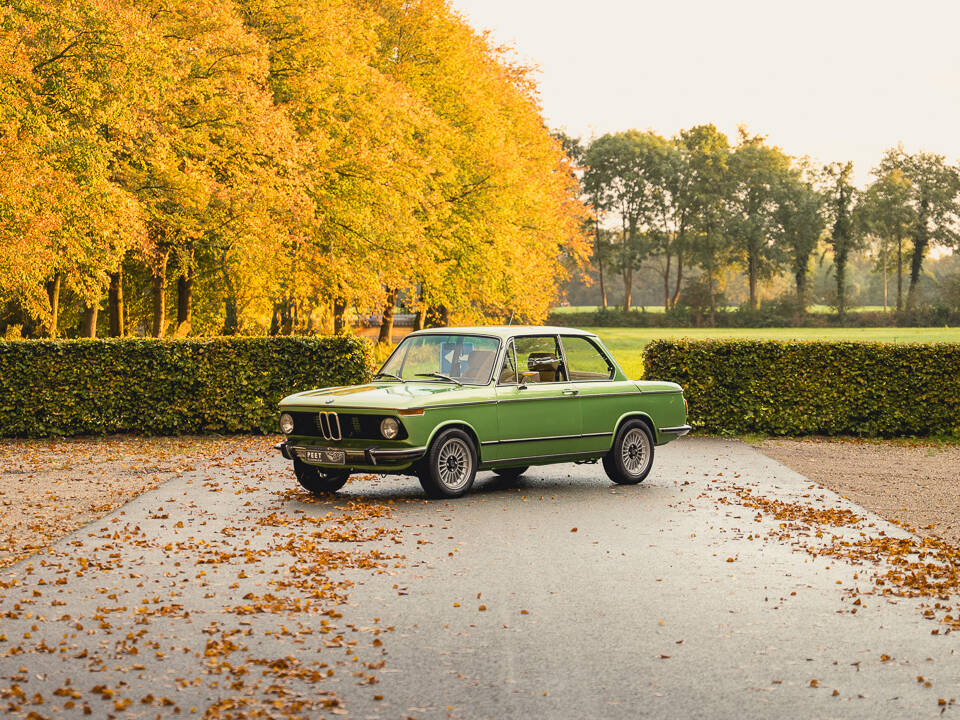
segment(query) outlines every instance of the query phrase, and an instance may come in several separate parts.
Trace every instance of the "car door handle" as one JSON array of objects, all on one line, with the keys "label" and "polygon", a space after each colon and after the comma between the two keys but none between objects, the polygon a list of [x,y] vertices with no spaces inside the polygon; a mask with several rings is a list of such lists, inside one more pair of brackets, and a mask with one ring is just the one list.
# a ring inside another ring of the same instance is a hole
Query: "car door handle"
[{"label": "car door handle", "polygon": [[562,392],[564,395],[573,396],[577,395],[580,391],[576,389],[564,389]]}]

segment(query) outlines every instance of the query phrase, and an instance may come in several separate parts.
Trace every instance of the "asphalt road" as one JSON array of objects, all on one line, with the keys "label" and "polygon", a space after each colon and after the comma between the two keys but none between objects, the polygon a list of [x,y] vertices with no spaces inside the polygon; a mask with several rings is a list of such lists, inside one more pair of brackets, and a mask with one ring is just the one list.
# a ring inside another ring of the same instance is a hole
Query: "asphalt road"
[{"label": "asphalt road", "polygon": [[[958,712],[949,699],[960,696],[960,641],[920,613],[918,600],[869,595],[871,567],[816,554],[830,536],[899,536],[905,533],[738,442],[687,438],[657,450],[655,471],[640,487],[614,487],[596,465],[534,468],[514,488],[483,472],[471,496],[456,502],[428,502],[413,479],[385,478],[352,480],[334,502],[315,502],[299,491],[284,460],[237,455],[233,461],[187,473],[0,575],[0,705],[13,717],[122,717],[591,718],[948,717]],[[741,502],[753,496],[818,508],[851,510],[864,519],[850,528],[787,520]]]}]

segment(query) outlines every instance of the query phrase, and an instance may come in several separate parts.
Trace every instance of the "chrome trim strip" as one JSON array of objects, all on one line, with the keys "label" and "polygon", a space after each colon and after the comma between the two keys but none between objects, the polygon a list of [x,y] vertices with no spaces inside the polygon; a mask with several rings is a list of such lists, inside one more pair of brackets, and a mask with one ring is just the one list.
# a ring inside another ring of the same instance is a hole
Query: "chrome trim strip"
[{"label": "chrome trim strip", "polygon": [[684,390],[680,389],[681,390],[659,390],[639,391],[644,395],[669,394],[682,394]]},{"label": "chrome trim strip", "polygon": [[[498,404],[502,403],[523,402],[557,400],[570,400],[581,396],[558,394],[560,395],[546,396],[541,396],[529,398],[511,398],[499,399],[496,401]],[[540,383],[536,384],[532,384],[528,386],[532,388],[547,384],[548,383]]]},{"label": "chrome trim strip", "polygon": [[685,435],[691,431],[691,425],[682,425],[684,426],[666,427],[658,429],[662,433],[676,434],[677,436],[681,436]]},{"label": "chrome trim strip", "polygon": [[383,462],[402,462],[408,460],[415,460],[421,457],[426,451],[426,447],[418,447],[416,448],[389,450],[369,449],[369,455],[373,465],[379,465]]},{"label": "chrome trim strip", "polygon": [[428,410],[442,408],[454,407],[475,406],[480,405],[495,404],[498,400],[489,400],[485,401],[474,401],[459,403],[449,403],[433,405],[424,405],[423,410]]},{"label": "chrome trim strip", "polygon": [[302,451],[344,451],[346,459],[356,464],[371,465],[378,465],[382,462],[396,462],[419,459],[426,451],[426,447],[391,449],[382,449],[336,448],[313,446],[290,445],[286,444],[286,449],[290,454]]},{"label": "chrome trim strip", "polygon": [[[630,396],[637,395],[641,395],[646,394],[640,391],[632,391],[630,392],[607,393],[589,394],[580,394],[579,397],[583,399],[591,398],[608,397]],[[590,382],[588,381],[577,381],[580,382]]]},{"label": "chrome trim strip", "polygon": [[511,444],[515,443],[557,440],[580,439],[584,438],[612,436],[613,432],[604,432],[600,433],[592,433],[576,435],[565,435],[519,438],[481,442],[481,445]]},{"label": "chrome trim strip", "polygon": [[482,463],[485,466],[489,466],[503,464],[515,464],[522,461],[552,459],[567,458],[571,459],[578,458],[602,457],[603,453],[595,451],[555,454],[541,455],[507,458],[499,460],[493,460]]}]

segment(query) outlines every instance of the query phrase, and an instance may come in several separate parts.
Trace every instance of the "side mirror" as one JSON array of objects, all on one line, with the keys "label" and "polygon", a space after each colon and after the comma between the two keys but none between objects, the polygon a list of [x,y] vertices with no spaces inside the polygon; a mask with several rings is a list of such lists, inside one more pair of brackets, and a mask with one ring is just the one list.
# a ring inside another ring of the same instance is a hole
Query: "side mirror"
[{"label": "side mirror", "polygon": [[539,372],[535,371],[523,371],[520,375],[520,381],[517,389],[525,389],[529,383],[534,383],[539,382]]}]

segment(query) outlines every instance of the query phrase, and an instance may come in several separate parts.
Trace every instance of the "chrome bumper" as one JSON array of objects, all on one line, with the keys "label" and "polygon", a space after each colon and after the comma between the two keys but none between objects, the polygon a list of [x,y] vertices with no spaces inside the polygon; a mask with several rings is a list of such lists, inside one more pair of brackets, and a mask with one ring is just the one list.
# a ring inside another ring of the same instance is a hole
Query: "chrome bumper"
[{"label": "chrome bumper", "polygon": [[332,448],[315,446],[293,445],[285,442],[274,446],[286,459],[293,460],[299,452],[310,450],[342,450],[345,454],[345,465],[387,466],[401,464],[414,461],[419,459],[427,452],[425,447],[395,449],[382,449],[378,448],[360,449]]},{"label": "chrome bumper", "polygon": [[659,428],[659,432],[663,434],[670,434],[674,435],[678,437],[685,435],[691,431],[691,425],[682,425],[684,426],[668,427]]}]

